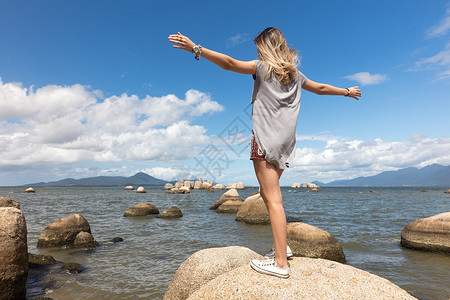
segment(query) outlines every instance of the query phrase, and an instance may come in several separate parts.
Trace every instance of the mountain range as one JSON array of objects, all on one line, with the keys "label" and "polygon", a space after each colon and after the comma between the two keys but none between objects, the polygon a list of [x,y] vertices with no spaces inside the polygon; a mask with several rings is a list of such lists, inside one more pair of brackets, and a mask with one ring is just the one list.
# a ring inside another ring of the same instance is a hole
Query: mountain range
[{"label": "mountain range", "polygon": [[104,176],[92,177],[80,179],[67,178],[62,180],[49,182],[45,183],[44,182],[29,184],[27,185],[34,186],[122,186],[135,185],[158,186],[165,185],[168,181],[161,180],[153,177],[143,172],[140,172],[130,177],[116,176]]},{"label": "mountain range", "polygon": [[450,186],[450,166],[444,166],[437,164],[434,164],[427,166],[420,169],[412,167],[402,169],[395,171],[386,171],[373,176],[364,177],[360,177],[348,180],[339,180],[330,182],[326,184],[321,183],[324,186]]},{"label": "mountain range", "polygon": [[[348,180],[339,180],[326,183],[316,181],[312,182],[320,186],[446,186],[450,187],[450,166],[444,166],[437,164],[433,164],[420,169],[411,167],[394,171],[386,171],[373,176],[364,177],[360,177]],[[132,185],[137,186],[141,185],[152,186],[160,186],[165,185],[169,181],[158,179],[142,172],[140,172],[130,177],[116,176],[102,176],[79,179],[67,178],[62,180],[49,182],[43,182],[26,185],[30,186],[123,186]]]}]

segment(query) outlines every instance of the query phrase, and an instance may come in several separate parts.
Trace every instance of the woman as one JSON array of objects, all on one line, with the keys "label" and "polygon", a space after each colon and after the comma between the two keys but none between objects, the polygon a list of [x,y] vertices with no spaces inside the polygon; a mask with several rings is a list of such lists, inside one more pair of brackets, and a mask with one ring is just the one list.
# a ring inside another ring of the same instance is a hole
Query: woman
[{"label": "woman", "polygon": [[318,83],[308,79],[297,70],[298,56],[297,51],[290,49],[281,31],[273,27],[269,27],[260,33],[254,40],[258,53],[259,61],[240,61],[223,54],[205,48],[192,42],[189,38],[180,33],[169,36],[169,41],[175,44],[173,48],[182,49],[194,53],[197,60],[202,57],[224,69],[243,74],[253,74],[254,82],[252,99],[253,107],[252,113],[253,129],[251,156],[258,181],[260,185],[260,193],[268,210],[274,239],[275,251],[266,255],[266,260],[251,260],[251,267],[258,272],[284,278],[289,278],[289,265],[287,261],[287,257],[290,250],[287,246],[287,227],[285,214],[282,202],[282,196],[279,184],[279,179],[284,169],[289,167],[288,162],[293,156],[295,149],[295,133],[300,105],[301,89],[322,95],[340,95],[357,99],[362,95],[358,87],[344,88],[339,88],[326,84]]}]

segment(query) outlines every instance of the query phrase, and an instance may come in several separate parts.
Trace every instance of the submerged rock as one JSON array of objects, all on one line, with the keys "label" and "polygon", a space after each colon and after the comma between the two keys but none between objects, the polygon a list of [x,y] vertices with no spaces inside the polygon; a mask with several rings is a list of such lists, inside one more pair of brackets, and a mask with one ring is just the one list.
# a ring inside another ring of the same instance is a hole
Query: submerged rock
[{"label": "submerged rock", "polygon": [[259,193],[251,196],[246,199],[240,207],[237,213],[236,217],[236,221],[243,221],[248,224],[270,224],[270,219],[268,211],[263,199],[262,198]]},{"label": "submerged rock", "polygon": [[111,238],[110,242],[115,243],[121,242],[125,240],[121,237],[116,237],[112,239]]},{"label": "submerged rock", "polygon": [[230,190],[224,193],[210,208],[211,210],[215,210],[221,205],[227,201],[230,200],[241,200],[239,196],[239,194],[236,189],[230,189]]},{"label": "submerged rock", "polygon": [[72,214],[70,216],[56,220],[56,221],[46,227],[40,235],[37,246],[40,247],[52,247],[73,246],[73,243],[76,237],[80,232],[84,232],[91,233],[90,226],[87,220],[80,214]]},{"label": "submerged rock", "polygon": [[133,206],[127,209],[124,214],[124,217],[143,216],[154,214],[159,214],[159,210],[154,205],[147,203],[142,203]]},{"label": "submerged rock", "polygon": [[44,255],[34,254],[28,253],[28,266],[31,268],[46,265],[51,265],[56,263],[56,261],[53,256],[48,255]]},{"label": "submerged rock", "polygon": [[157,214],[157,218],[179,218],[183,216],[183,215],[180,209],[176,206],[172,206],[158,215]]},{"label": "submerged rock", "polygon": [[401,245],[408,248],[425,251],[436,252],[443,252],[450,253],[450,211],[426,218],[416,220],[407,225],[401,232]]},{"label": "submerged rock", "polygon": [[[186,292],[181,296],[166,293],[165,299],[185,299],[188,293],[188,300],[243,299],[415,299],[404,290],[387,280],[378,276],[351,266],[328,260],[296,257],[290,261],[290,276],[288,280],[262,274],[251,269],[248,262],[242,265],[208,277],[212,279],[205,278],[197,289],[187,290],[186,285],[180,285],[179,289]],[[200,274],[205,269],[193,269],[190,274],[192,278],[186,279],[186,283],[195,282],[195,275]],[[216,264],[224,260],[220,252],[211,253]],[[172,282],[176,281],[176,274]]]},{"label": "submerged rock", "polygon": [[0,207],[14,207],[18,209],[20,209],[20,203],[18,201],[8,198],[0,196]]},{"label": "submerged rock", "polygon": [[68,263],[64,263],[61,268],[64,270],[66,270],[70,273],[74,274],[77,273],[81,273],[83,271],[83,267],[80,264],[72,262],[66,262]]},{"label": "submerged rock", "polygon": [[[164,300],[179,299],[186,299],[197,290],[216,277],[240,266],[245,266],[250,269],[249,262],[253,259],[262,259],[262,256],[247,248],[235,246],[220,248],[211,248],[202,250],[195,253],[182,263],[176,272],[164,296]],[[226,293],[221,295],[222,299],[232,299]],[[251,299],[246,296],[241,299]]]},{"label": "submerged rock", "polygon": [[1,207],[0,210],[0,299],[25,299],[26,291],[26,284],[28,272],[28,259],[27,236],[27,229],[24,215],[21,210],[15,207]]},{"label": "submerged rock", "polygon": [[287,227],[287,242],[291,249],[294,256],[298,256],[314,258],[322,258],[332,260],[343,263],[345,263],[345,255],[339,242],[328,232],[313,226],[300,222],[289,223]]}]

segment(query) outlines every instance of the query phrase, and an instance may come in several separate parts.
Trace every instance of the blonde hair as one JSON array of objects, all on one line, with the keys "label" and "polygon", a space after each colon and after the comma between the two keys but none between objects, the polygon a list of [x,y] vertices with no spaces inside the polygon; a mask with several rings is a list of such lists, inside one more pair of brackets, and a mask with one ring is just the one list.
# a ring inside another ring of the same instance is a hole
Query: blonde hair
[{"label": "blonde hair", "polygon": [[270,27],[258,34],[258,36],[253,40],[257,48],[259,58],[266,63],[267,67],[265,76],[270,76],[274,75],[279,81],[285,84],[289,83],[297,78],[298,74],[297,66],[299,61],[298,57],[298,53],[296,50],[290,49],[282,32],[278,29],[274,27]]}]

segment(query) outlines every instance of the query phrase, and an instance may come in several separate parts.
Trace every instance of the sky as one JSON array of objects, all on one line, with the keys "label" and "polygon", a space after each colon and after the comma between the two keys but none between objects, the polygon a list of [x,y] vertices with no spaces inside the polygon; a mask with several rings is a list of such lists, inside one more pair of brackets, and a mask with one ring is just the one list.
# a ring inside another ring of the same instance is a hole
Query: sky
[{"label": "sky", "polygon": [[167,36],[180,31],[196,43],[240,60],[258,59],[253,38],[266,27],[275,26],[283,32],[290,46],[300,52],[300,70],[311,80],[340,87],[360,86],[363,96],[359,101],[341,96],[320,96],[303,90],[297,132],[296,156],[280,180],[282,185],[315,181],[327,182],[376,174],[408,167],[422,167],[435,163],[450,166],[450,1],[429,1],[227,1],[19,1],[0,0],[0,186],[16,185],[95,176],[131,176],[140,171],[164,180],[193,179],[201,178],[224,184],[242,181],[247,185],[258,185],[248,153],[252,125],[250,100],[253,84],[253,77],[223,70],[205,59],[195,60],[192,53],[172,48]]}]

